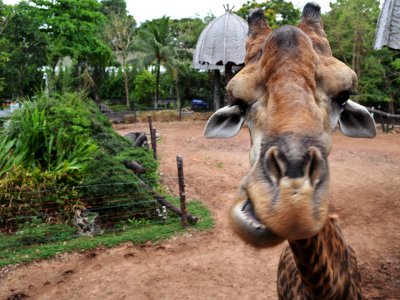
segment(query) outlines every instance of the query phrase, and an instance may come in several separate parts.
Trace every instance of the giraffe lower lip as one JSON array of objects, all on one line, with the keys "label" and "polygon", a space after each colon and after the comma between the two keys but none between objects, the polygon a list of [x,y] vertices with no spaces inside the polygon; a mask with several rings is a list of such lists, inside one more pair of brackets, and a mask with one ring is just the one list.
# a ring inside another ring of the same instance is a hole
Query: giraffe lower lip
[{"label": "giraffe lower lip", "polygon": [[237,234],[245,241],[257,247],[271,247],[277,245],[285,239],[274,233],[263,224],[256,216],[252,202],[248,199],[239,202],[233,207],[231,212],[232,220],[232,225]]},{"label": "giraffe lower lip", "polygon": [[248,224],[251,227],[257,230],[268,230],[266,226],[261,223],[258,219],[255,213],[254,208],[252,203],[248,198],[247,200],[242,202],[241,209],[241,211],[245,220]]}]

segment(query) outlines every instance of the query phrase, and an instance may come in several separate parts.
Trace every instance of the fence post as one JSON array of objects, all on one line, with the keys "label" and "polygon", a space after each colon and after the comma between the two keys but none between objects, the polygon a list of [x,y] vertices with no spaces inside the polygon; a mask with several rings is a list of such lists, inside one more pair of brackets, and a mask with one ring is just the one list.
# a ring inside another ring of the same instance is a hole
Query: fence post
[{"label": "fence post", "polygon": [[157,133],[156,128],[153,128],[152,130],[151,139],[152,147],[153,151],[154,159],[157,160],[157,139],[156,137]]},{"label": "fence post", "polygon": [[148,117],[149,129],[151,136],[152,134],[152,129],[153,131],[152,122],[152,118],[150,114],[148,114],[147,119]]},{"label": "fence post", "polygon": [[152,118],[150,114],[147,115],[149,125],[150,135],[151,145],[153,152],[154,159],[158,160],[157,159],[157,154],[156,137],[156,130],[152,125]]},{"label": "fence post", "polygon": [[177,163],[178,175],[179,191],[180,199],[181,219],[182,224],[183,228],[187,228],[188,224],[187,215],[186,198],[185,189],[185,185],[183,169],[183,159],[180,155],[176,157]]}]

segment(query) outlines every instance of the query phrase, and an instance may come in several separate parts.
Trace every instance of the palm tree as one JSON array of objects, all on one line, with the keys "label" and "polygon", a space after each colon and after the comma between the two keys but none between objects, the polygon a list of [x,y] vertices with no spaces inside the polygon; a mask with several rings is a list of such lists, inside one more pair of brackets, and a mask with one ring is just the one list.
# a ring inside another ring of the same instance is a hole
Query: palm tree
[{"label": "palm tree", "polygon": [[135,44],[135,50],[141,53],[141,60],[144,66],[147,67],[151,65],[154,65],[156,69],[156,89],[154,107],[157,108],[157,106],[160,94],[160,72],[161,66],[165,67],[168,71],[173,71],[172,75],[178,70],[174,67],[178,64],[176,60],[177,55],[170,29],[170,18],[164,16],[162,18],[150,21],[142,25],[141,29],[138,34],[138,37]]}]

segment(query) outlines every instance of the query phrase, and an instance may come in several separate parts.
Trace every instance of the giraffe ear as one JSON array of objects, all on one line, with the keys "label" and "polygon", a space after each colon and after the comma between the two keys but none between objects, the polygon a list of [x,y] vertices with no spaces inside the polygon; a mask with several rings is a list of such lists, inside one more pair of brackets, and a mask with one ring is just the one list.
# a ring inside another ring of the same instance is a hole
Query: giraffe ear
[{"label": "giraffe ear", "polygon": [[211,116],[206,125],[204,134],[206,138],[230,138],[235,136],[240,130],[244,122],[244,118],[240,111],[239,106],[235,105],[233,106],[227,106],[222,108],[218,110]]},{"label": "giraffe ear", "polygon": [[341,113],[339,117],[339,125],[342,133],[347,136],[351,137],[362,138],[374,138],[376,135],[376,126],[373,118],[365,107],[355,102],[348,100],[345,104]]}]

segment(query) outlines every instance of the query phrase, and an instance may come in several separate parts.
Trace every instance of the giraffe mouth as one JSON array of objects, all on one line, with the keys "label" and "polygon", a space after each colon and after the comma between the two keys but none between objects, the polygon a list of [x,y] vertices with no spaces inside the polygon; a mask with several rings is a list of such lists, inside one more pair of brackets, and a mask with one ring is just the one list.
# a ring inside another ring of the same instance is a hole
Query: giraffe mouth
[{"label": "giraffe mouth", "polygon": [[246,242],[256,247],[271,247],[276,245],[284,241],[284,238],[275,234],[262,223],[260,221],[257,217],[252,203],[250,199],[245,199],[240,201],[234,205],[231,211],[231,220],[232,226],[236,233]]}]

